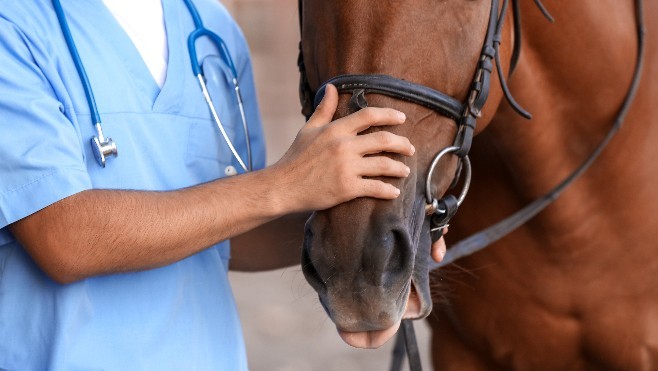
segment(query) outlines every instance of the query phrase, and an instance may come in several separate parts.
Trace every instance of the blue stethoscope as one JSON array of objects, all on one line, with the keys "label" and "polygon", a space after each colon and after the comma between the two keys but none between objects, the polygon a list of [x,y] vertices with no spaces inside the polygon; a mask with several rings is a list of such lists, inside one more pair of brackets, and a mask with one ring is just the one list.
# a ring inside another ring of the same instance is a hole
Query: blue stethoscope
[{"label": "blue stethoscope", "polygon": [[[189,11],[194,23],[195,28],[188,37],[188,50],[193,72],[199,82],[202,92],[213,118],[232,154],[245,172],[252,171],[252,159],[250,137],[244,109],[243,101],[238,82],[238,74],[228,49],[222,38],[215,33],[205,28],[197,10],[191,0],[183,0]],[[210,39],[220,51],[223,60],[231,70],[234,89],[240,112],[247,150],[247,164],[243,161],[229,137],[220,119],[207,87],[204,73],[198,62],[196,51],[196,41],[204,36]],[[104,136],[100,116],[97,109],[92,89],[69,28],[63,9],[59,0],[51,0],[69,50],[84,88],[92,119],[92,123],[96,128],[97,136],[92,137],[91,142],[93,153],[100,166],[104,168],[108,157],[118,155],[116,143],[110,138]]]}]

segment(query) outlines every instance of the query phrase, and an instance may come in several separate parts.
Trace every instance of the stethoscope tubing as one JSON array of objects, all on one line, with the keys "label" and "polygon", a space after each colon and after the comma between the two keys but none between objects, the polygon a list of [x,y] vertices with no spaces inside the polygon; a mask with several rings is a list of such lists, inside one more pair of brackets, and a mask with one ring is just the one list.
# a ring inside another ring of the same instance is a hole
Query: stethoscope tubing
[{"label": "stethoscope tubing", "polygon": [[[251,161],[251,157],[249,145],[247,146],[248,152],[248,157],[249,165],[247,166],[242,159],[235,148],[232,142],[228,136],[224,127],[217,113],[216,109],[208,91],[205,81],[205,77],[201,74],[197,75],[197,80],[199,81],[202,91],[202,93],[208,105],[214,120],[224,139],[233,155],[236,159],[242,168],[246,172],[251,171],[252,167]],[[246,124],[244,127],[246,128]]]},{"label": "stethoscope tubing", "polygon": [[[253,170],[251,143],[244,105],[239,86],[237,70],[226,44],[220,36],[205,27],[197,10],[191,0],[183,0],[193,20],[195,28],[188,37],[188,50],[193,73],[197,78],[213,119],[218,127],[223,138],[237,161],[246,173]],[[228,135],[221,121],[207,88],[205,76],[197,58],[196,41],[202,37],[206,37],[212,41],[219,50],[222,58],[229,68],[233,76],[232,81],[239,109],[244,133],[247,152],[247,163],[242,159]],[[69,51],[84,89],[92,120],[92,123],[99,135],[92,138],[92,148],[100,166],[105,167],[106,157],[112,155],[117,156],[117,146],[110,137],[106,139],[103,133],[101,118],[98,111],[92,87],[72,36],[64,11],[59,0],[51,0]]]},{"label": "stethoscope tubing", "polygon": [[[228,48],[223,39],[213,32],[205,27],[198,11],[191,0],[183,0],[193,20],[195,29],[188,37],[188,50],[193,74],[197,77],[205,99],[209,107],[214,120],[233,155],[245,172],[252,171],[253,167],[252,160],[250,137],[242,97],[240,91],[238,80],[238,73]],[[247,165],[238,153],[228,136],[218,115],[205,83],[205,76],[197,57],[196,42],[200,37],[208,37],[218,48],[222,58],[232,72],[234,89],[240,112],[247,152]]]},{"label": "stethoscope tubing", "polygon": [[253,167],[252,155],[251,144],[249,133],[243,101],[238,82],[236,77],[234,83],[235,91],[242,122],[244,134],[247,139],[245,140],[247,153],[248,163],[248,170],[246,168],[245,171],[252,171]]},{"label": "stethoscope tubing", "polygon": [[95,99],[92,88],[74,41],[63,9],[59,0],[51,0],[56,14],[69,51],[74,63],[84,89],[92,120],[94,125],[101,125],[101,119],[97,108]]}]

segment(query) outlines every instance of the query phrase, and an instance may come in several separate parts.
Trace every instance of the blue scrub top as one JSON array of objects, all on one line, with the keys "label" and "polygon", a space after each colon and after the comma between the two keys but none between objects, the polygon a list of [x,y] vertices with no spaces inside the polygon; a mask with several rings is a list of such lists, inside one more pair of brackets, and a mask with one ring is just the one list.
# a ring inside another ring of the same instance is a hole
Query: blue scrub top
[{"label": "blue scrub top", "polygon": [[[105,169],[100,168],[91,152],[90,139],[95,134],[81,82],[76,72],[49,0],[27,1],[3,1],[0,10],[0,369],[19,370],[242,370],[247,369],[244,344],[236,308],[227,277],[229,246],[226,241],[170,266],[142,272],[92,278],[69,285],[60,285],[47,277],[13,237],[6,226],[72,194],[89,189],[174,190],[223,177],[227,166],[239,168],[214,124],[191,69],[186,40],[194,25],[182,0],[163,0],[169,51],[168,75],[160,90],[128,36],[100,0],[62,0],[69,24],[95,94],[106,136],[112,137],[118,145],[119,157],[109,159]],[[247,46],[241,32],[224,8],[216,0],[195,0],[205,24],[224,39],[234,59],[245,100],[256,169],[264,166],[264,145]],[[199,60],[217,69],[211,82],[221,119],[241,154],[245,152],[240,116],[227,74],[230,70],[218,60],[219,53],[207,40],[198,43]]]}]

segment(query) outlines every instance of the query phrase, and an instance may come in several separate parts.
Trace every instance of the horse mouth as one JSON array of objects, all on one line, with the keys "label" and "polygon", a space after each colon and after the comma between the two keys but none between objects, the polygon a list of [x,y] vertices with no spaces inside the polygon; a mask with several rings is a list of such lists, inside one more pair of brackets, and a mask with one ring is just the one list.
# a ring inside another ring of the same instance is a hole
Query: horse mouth
[{"label": "horse mouth", "polygon": [[416,319],[422,317],[422,309],[421,300],[412,279],[408,293],[405,306],[405,310],[400,320],[390,327],[382,330],[355,332],[345,331],[338,329],[337,330],[343,341],[352,347],[366,349],[375,349],[382,346],[396,334],[400,326],[402,319]]}]

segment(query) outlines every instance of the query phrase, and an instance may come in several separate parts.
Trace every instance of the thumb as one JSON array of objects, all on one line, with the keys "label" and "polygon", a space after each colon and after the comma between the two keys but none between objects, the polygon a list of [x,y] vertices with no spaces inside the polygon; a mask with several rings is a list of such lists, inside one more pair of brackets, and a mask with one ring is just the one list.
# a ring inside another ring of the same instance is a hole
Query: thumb
[{"label": "thumb", "polygon": [[440,263],[444,258],[446,254],[447,249],[445,241],[443,237],[442,237],[432,244],[431,250],[431,254],[432,258],[435,262]]},{"label": "thumb", "polygon": [[316,110],[309,120],[308,124],[309,126],[318,127],[324,126],[332,121],[334,115],[338,105],[338,93],[336,88],[333,84],[328,84],[325,88],[325,93],[323,98]]}]

